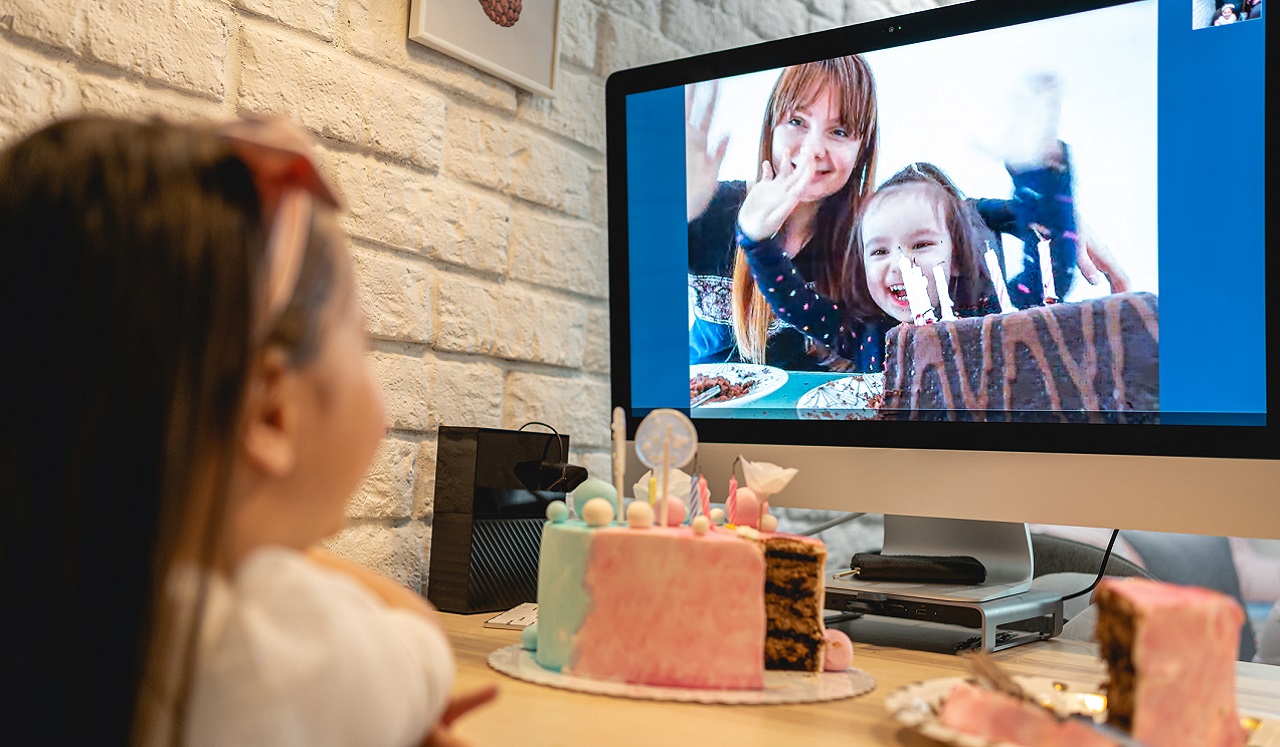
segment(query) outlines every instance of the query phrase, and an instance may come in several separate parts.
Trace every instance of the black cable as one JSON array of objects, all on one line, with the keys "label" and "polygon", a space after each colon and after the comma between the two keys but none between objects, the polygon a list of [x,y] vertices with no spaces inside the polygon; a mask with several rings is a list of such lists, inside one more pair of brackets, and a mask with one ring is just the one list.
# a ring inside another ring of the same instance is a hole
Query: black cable
[{"label": "black cable", "polygon": [[1118,536],[1119,529],[1114,529],[1103,556],[1098,574],[1094,581],[1086,588],[1074,593],[1067,595],[1062,598],[1064,602],[1091,592],[1096,588],[1104,576],[1108,561],[1112,551],[1113,546]]}]

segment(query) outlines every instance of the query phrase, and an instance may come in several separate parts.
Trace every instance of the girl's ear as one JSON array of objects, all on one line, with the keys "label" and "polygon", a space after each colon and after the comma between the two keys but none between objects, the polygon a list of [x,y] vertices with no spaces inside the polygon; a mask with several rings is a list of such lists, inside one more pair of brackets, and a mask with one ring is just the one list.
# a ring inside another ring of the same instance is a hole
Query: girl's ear
[{"label": "girl's ear", "polygon": [[245,423],[241,454],[248,467],[269,478],[281,478],[293,471],[297,456],[296,441],[298,426],[298,412],[294,402],[296,384],[292,379],[283,351],[274,347],[268,349],[260,358],[251,372],[245,406]]}]

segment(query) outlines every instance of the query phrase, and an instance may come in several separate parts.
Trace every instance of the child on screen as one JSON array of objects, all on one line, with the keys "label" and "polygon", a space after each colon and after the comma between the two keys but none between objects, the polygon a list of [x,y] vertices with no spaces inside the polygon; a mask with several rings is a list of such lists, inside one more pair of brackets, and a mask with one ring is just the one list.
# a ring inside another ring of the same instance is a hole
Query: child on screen
[{"label": "child on screen", "polygon": [[[995,246],[996,238],[972,201],[967,200],[944,172],[929,163],[913,163],[887,180],[864,204],[849,244],[845,272],[851,283],[839,304],[803,286],[783,253],[757,249],[748,254],[755,277],[780,317],[850,361],[849,372],[882,372],[884,367],[885,332],[900,323],[913,321],[899,259],[904,258],[924,271],[932,306],[939,307],[940,299],[932,269],[940,264],[956,316],[979,316],[1000,311],[995,290],[984,260],[985,249]],[[1038,213],[1019,209],[1028,224],[1053,237],[1051,252],[1055,278],[1062,288],[1076,259],[1070,211],[1062,212],[1055,207],[1061,201],[1051,194],[1038,201],[1047,206]],[[1042,302],[1039,268],[1029,264],[1021,274],[1007,282],[1014,305],[1022,309]]]},{"label": "child on screen", "polygon": [[415,593],[314,547],[343,526],[346,498],[359,483],[386,431],[378,388],[365,359],[366,341],[349,252],[335,219],[339,200],[314,167],[307,135],[280,120],[182,125],[86,117],[53,124],[0,151],[0,331],[13,352],[0,365],[0,466],[5,520],[0,531],[0,581],[8,604],[6,675],[21,684],[9,694],[10,732],[41,735],[41,743],[335,745],[456,744],[449,721],[491,692],[450,701],[453,655],[431,607]]}]

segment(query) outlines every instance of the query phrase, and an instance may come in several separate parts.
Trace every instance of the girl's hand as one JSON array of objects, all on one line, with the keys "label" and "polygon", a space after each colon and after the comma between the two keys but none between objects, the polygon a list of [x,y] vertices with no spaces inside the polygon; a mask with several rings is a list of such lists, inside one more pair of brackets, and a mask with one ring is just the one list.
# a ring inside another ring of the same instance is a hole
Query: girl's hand
[{"label": "girl's hand", "polygon": [[801,151],[797,160],[801,166],[792,169],[790,160],[783,160],[782,173],[775,175],[772,165],[766,161],[761,164],[761,178],[749,191],[739,212],[738,223],[744,235],[753,241],[759,242],[773,237],[779,232],[799,202],[804,190],[813,177],[815,170],[815,160],[807,149]]},{"label": "girl's hand", "polygon": [[718,81],[712,81],[709,85],[710,93],[699,105],[695,100],[698,86],[688,85],[685,90],[686,136],[687,217],[691,222],[706,210],[718,187],[718,175],[729,141],[729,134],[723,134],[712,150],[709,140],[709,129],[718,94]]},{"label": "girl's hand", "polygon": [[455,721],[465,714],[491,701],[497,696],[498,686],[490,684],[476,690],[458,695],[451,696],[439,723],[423,742],[421,747],[466,747],[467,743],[455,734],[452,727]]},{"label": "girl's hand", "polygon": [[1112,252],[1085,229],[1082,225],[1078,225],[1077,264],[1084,278],[1092,285],[1097,285],[1105,279],[1109,283],[1112,293],[1126,292],[1131,289],[1131,281]]}]

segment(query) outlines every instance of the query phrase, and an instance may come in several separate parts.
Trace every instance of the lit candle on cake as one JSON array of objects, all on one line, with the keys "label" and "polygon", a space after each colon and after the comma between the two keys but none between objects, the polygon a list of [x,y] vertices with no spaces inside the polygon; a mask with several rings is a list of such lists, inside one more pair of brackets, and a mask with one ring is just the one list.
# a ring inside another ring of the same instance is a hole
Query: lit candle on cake
[{"label": "lit candle on cake", "polygon": [[1041,277],[1044,304],[1048,305],[1056,303],[1060,300],[1056,292],[1056,286],[1053,273],[1051,250],[1051,243],[1047,234],[1035,229],[1039,239],[1037,247]]},{"label": "lit candle on cake", "polygon": [[987,248],[984,254],[984,259],[1000,305],[1001,313],[1012,313],[1016,310],[1009,299],[1008,290],[1000,265],[998,256],[987,241]]},{"label": "lit candle on cake", "polygon": [[907,296],[910,311],[917,325],[930,323],[933,319],[933,310],[928,300],[927,289],[922,288],[920,284],[921,277],[918,273],[918,269],[904,256],[900,255],[898,259],[902,280]]},{"label": "lit candle on cake", "polygon": [[955,321],[957,318],[954,312],[953,302],[949,294],[948,281],[943,263],[937,263],[932,269],[936,291],[939,298],[942,321]]}]

